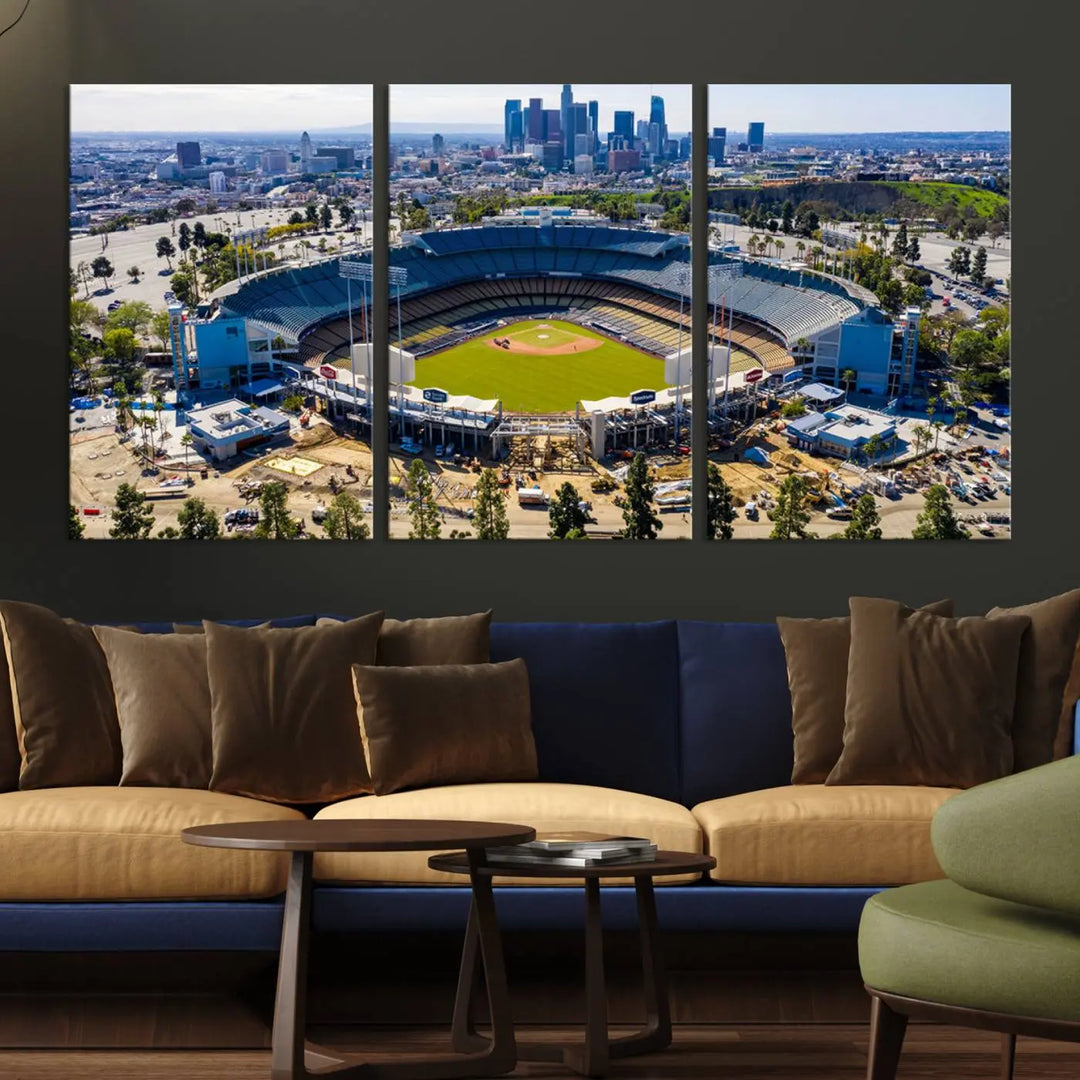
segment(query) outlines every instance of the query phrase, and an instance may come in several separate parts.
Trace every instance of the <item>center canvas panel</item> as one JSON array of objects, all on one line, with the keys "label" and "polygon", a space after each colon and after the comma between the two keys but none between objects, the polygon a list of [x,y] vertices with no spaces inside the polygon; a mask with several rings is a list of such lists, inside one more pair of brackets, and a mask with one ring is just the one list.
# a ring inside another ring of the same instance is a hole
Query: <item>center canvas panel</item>
[{"label": "center canvas panel", "polygon": [[690,92],[687,86],[549,84],[545,85],[394,86],[390,96],[390,537],[404,539],[689,539],[691,410]]}]

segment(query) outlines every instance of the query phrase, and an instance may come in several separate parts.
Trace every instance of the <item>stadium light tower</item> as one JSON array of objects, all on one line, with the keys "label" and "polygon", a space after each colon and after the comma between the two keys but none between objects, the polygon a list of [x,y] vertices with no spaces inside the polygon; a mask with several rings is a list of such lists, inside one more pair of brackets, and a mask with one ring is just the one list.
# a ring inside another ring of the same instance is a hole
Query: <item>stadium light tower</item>
[{"label": "stadium light tower", "polygon": [[[367,343],[366,356],[366,395],[369,407],[373,407],[371,359],[371,339],[367,300],[367,284],[373,281],[373,268],[370,262],[353,259],[339,259],[339,276],[344,277],[347,283],[347,300],[349,313],[350,365],[352,372],[354,407],[356,407],[357,392],[352,323],[350,280],[358,280],[362,282],[365,337]],[[397,287],[399,370],[400,375],[402,333],[401,328],[401,289],[407,280],[407,270],[399,267],[389,267],[389,282]],[[403,386],[399,392],[399,409],[403,412]],[[399,376],[399,388],[402,381]]]}]

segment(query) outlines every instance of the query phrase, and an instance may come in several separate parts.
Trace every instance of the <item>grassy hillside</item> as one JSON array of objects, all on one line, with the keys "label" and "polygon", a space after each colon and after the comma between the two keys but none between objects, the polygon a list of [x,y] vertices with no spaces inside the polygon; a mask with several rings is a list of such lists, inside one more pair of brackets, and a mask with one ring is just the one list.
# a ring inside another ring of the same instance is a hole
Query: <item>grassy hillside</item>
[{"label": "grassy hillside", "polygon": [[930,214],[936,213],[943,207],[951,205],[962,213],[970,205],[980,217],[990,218],[998,206],[1008,202],[1006,198],[990,190],[945,182],[875,182],[880,186],[894,190],[902,197],[927,207]]},{"label": "grassy hillside", "polygon": [[709,209],[740,213],[748,210],[756,204],[763,210],[778,215],[783,203],[790,199],[796,207],[806,202],[823,217],[856,217],[863,213],[888,217],[932,216],[953,207],[956,214],[963,214],[966,207],[979,216],[989,218],[997,207],[1008,202],[1006,198],[989,190],[942,182],[826,181],[806,181],[762,188],[746,187],[711,188],[709,192]]}]

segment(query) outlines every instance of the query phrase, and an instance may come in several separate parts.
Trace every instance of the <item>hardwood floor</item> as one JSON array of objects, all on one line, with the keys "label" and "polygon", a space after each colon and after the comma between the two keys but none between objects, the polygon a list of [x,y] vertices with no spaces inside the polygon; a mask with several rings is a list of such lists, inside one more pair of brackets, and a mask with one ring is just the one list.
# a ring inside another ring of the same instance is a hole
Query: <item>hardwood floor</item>
[{"label": "hardwood floor", "polygon": [[[734,1024],[684,1024],[676,1027],[672,1048],[662,1053],[618,1062],[612,1065],[611,1077],[654,1080],[862,1080],[866,1068],[867,1026],[850,1024]],[[269,1074],[269,1053],[265,1051],[0,1051],[0,1080],[220,1080],[266,1080]],[[997,1080],[1000,1042],[994,1034],[926,1024],[910,1025],[897,1080]],[[370,1054],[373,1061],[400,1052],[435,1053],[447,1047],[447,1030],[415,1027],[347,1029],[336,1027],[312,1032],[327,1045]],[[1070,1080],[1080,1074],[1080,1046],[1032,1039],[1019,1040],[1015,1080]],[[553,1064],[521,1064],[511,1076],[525,1080],[572,1077],[574,1073]],[[520,1033],[531,1040],[565,1040],[578,1036],[580,1028],[529,1028]]]}]

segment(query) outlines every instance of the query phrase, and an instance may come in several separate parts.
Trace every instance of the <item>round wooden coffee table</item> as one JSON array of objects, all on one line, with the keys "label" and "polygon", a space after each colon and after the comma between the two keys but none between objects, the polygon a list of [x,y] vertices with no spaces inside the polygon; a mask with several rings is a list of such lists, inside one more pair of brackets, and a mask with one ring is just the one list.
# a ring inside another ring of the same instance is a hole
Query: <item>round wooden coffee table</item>
[{"label": "round wooden coffee table", "polygon": [[[518,843],[535,839],[534,829],[516,824],[437,820],[305,820],[208,825],[183,829],[181,836],[185,842],[211,847],[291,852],[281,943],[273,1026],[271,1080],[306,1080],[330,1074],[367,1080],[452,1080],[456,1078],[503,1075],[514,1068],[517,1058],[500,937],[491,885],[491,875],[482,873],[485,847]],[[473,885],[469,928],[479,941],[492,1025],[492,1038],[452,1059],[418,1059],[382,1064],[365,1063],[356,1055],[333,1055],[305,1046],[307,970],[309,948],[313,853],[320,851],[353,852],[440,850],[466,848],[459,858]]]},{"label": "round wooden coffee table", "polygon": [[[519,1060],[560,1061],[586,1077],[606,1076],[610,1060],[663,1049],[671,1043],[671,1025],[666,973],[661,955],[653,882],[654,877],[708,871],[716,865],[714,857],[677,851],[658,851],[654,860],[589,867],[478,864],[465,852],[437,855],[428,860],[431,869],[472,876],[472,880],[502,876],[520,878],[581,878],[585,893],[586,1019],[584,1043],[567,1046],[533,1044],[517,1046]],[[645,1028],[631,1035],[611,1040],[608,1034],[600,895],[600,883],[604,878],[631,878],[635,881],[647,1017]],[[469,918],[454,1010],[452,1034],[454,1050],[475,1053],[491,1043],[476,1033],[473,1015],[474,994],[479,975],[478,960],[483,948],[482,914],[476,902],[474,883],[474,899]]]}]

